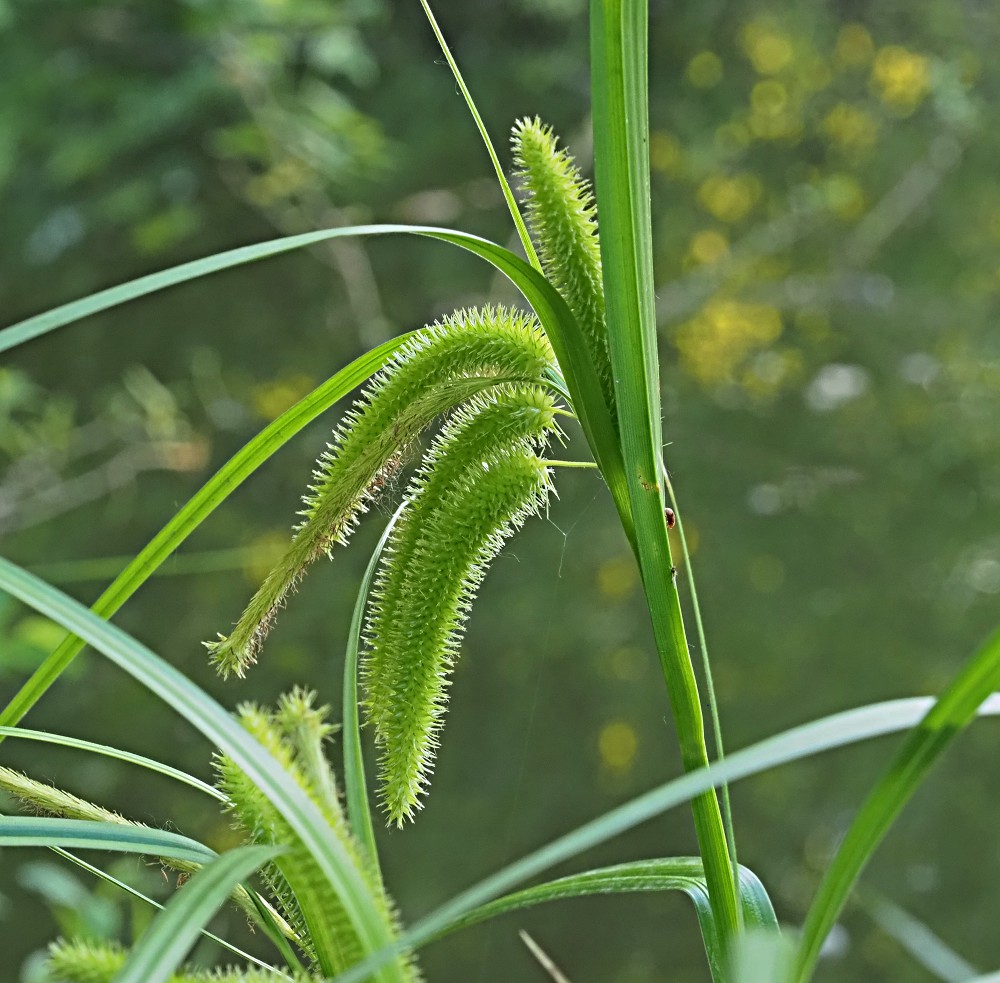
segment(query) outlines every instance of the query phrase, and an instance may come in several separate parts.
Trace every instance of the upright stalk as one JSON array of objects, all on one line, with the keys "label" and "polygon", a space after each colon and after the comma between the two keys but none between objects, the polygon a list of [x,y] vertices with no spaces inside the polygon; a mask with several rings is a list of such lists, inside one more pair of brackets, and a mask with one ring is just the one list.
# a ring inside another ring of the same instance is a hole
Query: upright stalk
[{"label": "upright stalk", "polygon": [[[664,678],[666,682],[685,771],[708,765],[703,716],[674,577],[666,524],[662,467],[658,360],[653,289],[648,150],[647,55],[647,6],[645,0],[591,0],[591,85],[593,106],[596,184],[607,317],[622,452],[635,531],[634,542]],[[692,800],[694,820],[708,884],[712,909],[724,947],[740,928],[736,887],[718,801],[713,791]]]}]

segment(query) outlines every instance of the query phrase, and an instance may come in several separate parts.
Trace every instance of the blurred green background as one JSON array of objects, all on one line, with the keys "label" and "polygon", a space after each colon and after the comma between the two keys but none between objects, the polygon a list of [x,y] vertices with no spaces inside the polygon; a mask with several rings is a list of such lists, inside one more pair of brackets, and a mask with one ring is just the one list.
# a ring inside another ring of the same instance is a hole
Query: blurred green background
[{"label": "blurred green background", "polygon": [[[736,748],[813,717],[878,699],[936,691],[1000,617],[1000,182],[1000,18],[993,2],[663,2],[651,1],[651,156],[667,456],[693,550],[728,747]],[[5,323],[160,267],[279,234],[369,220],[453,225],[508,243],[513,234],[482,147],[415,0],[30,0],[0,0],[0,309]],[[402,239],[340,242],[217,275],[112,311],[13,351],[0,366],[0,524],[4,552],[88,603],[220,463],[288,405],[369,346],[462,305],[517,299],[481,262],[440,243]],[[471,622],[433,790],[415,827],[384,835],[384,869],[405,917],[411,920],[500,865],[680,771],[633,563],[603,488],[590,472],[563,472],[549,518],[531,523],[495,564]],[[270,637],[261,666],[246,682],[222,684],[209,671],[200,641],[228,628],[288,534],[302,489],[335,416],[312,426],[233,496],[115,619],[231,706],[308,682],[339,712],[339,665],[357,582],[385,516],[375,513],[333,563],[316,567]],[[921,791],[876,857],[864,881],[921,918],[983,971],[999,965],[996,723],[976,725]],[[479,983],[546,978],[516,937],[525,926],[575,983],[707,980],[693,915],[681,897],[577,900],[498,921],[427,948],[421,958],[429,981]],[[539,113],[590,169],[585,0],[516,0],[500,5],[439,0],[435,8],[499,148],[516,117]],[[732,789],[740,857],[763,878],[783,922],[800,922],[825,860],[892,749],[888,740],[764,774]],[[118,745],[209,775],[210,749],[168,709],[88,652],[25,722]],[[37,952],[58,930],[135,931],[144,917],[48,855],[2,853],[3,981],[40,981]],[[2,760],[134,816],[225,844],[227,821],[167,783],[72,753],[6,741]],[[856,907],[834,934],[820,981],[934,979]],[[0,596],[0,692],[9,696],[62,635],[58,629]],[[690,817],[679,810],[569,866],[695,851]],[[129,861],[128,875],[161,882],[155,870]],[[240,935],[237,915],[219,924]]]}]

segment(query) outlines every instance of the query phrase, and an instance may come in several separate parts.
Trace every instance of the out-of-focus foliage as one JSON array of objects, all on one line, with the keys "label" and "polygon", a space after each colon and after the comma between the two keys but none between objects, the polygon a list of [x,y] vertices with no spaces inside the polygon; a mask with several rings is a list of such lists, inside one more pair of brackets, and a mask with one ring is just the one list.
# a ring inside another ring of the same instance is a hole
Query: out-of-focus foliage
[{"label": "out-of-focus foliage", "polygon": [[386,140],[378,124],[355,107],[348,89],[360,89],[377,82],[380,71],[359,31],[380,18],[380,0],[363,0],[332,5],[315,1],[207,4],[188,0],[137,5],[51,0],[38,4],[8,3],[3,7],[0,55],[5,70],[0,110],[4,122],[0,172],[6,211],[34,228],[17,250],[28,264],[46,264],[98,232],[124,231],[138,253],[155,254],[198,233],[209,219],[199,198],[213,163],[232,188],[256,206],[282,215],[285,210],[315,206],[314,197],[327,189],[355,186],[385,163]]},{"label": "out-of-focus foliage", "polygon": [[[705,3],[651,2],[651,149],[668,459],[694,555],[728,744],[734,747],[835,708],[938,688],[1000,613],[1000,183],[1000,22],[989,3]],[[0,306],[11,319],[162,265],[275,233],[369,218],[451,224],[506,241],[512,234],[477,138],[415,2],[0,2]],[[510,299],[509,288],[440,245],[386,241],[269,262],[118,311],[12,354],[0,381],[0,449],[24,475],[36,460],[107,461],[130,441],[176,440],[197,451],[189,468],[147,473],[4,537],[4,554],[37,565],[135,552],[227,453],[365,344],[462,304]],[[413,829],[386,839],[386,875],[409,918],[510,858],[679,770],[633,564],[603,491],[588,474],[566,474],[548,524],[525,532],[487,581],[468,639],[437,770],[434,799]],[[267,671],[225,690],[211,679],[197,641],[214,633],[268,566],[259,559],[285,537],[324,429],[317,426],[258,476],[189,544],[192,553],[237,548],[247,568],[156,581],[121,612],[122,623],[232,704],[310,683],[329,701],[364,549],[343,555],[307,584],[272,636]],[[996,842],[995,725],[980,724],[904,816],[866,876],[984,971],[1000,963],[984,914],[999,906],[1000,852],[989,865],[966,845]],[[434,7],[499,146],[514,119],[538,113],[564,136],[580,162],[588,160],[586,4],[580,0],[477,4],[442,0]],[[761,777],[733,790],[740,857],[763,878],[784,921],[800,920],[822,864],[889,749],[877,746]],[[531,914],[531,932],[571,979],[696,981],[705,978],[692,920],[679,902],[642,898],[582,901]],[[209,752],[109,670],[82,665],[72,685],[53,692],[30,721],[162,755],[165,741],[197,771]],[[530,974],[510,919],[429,948],[423,963],[432,980],[505,980]],[[834,938],[821,980],[928,979],[864,914],[851,913]],[[74,772],[65,755],[31,748],[32,761],[80,791],[194,828],[206,815],[157,787],[137,791],[102,762]],[[9,603],[0,613],[5,642],[4,692],[53,641]],[[593,861],[692,851],[689,822],[680,814],[641,831]],[[3,931],[28,952],[54,933],[16,884]],[[172,437],[153,436],[134,380],[174,400]],[[118,441],[89,460],[79,436],[96,421]],[[95,692],[120,702],[116,720],[94,718]],[[18,934],[9,920],[25,911],[39,923]],[[73,586],[91,600],[102,582]],[[30,749],[3,746],[13,764]]]}]

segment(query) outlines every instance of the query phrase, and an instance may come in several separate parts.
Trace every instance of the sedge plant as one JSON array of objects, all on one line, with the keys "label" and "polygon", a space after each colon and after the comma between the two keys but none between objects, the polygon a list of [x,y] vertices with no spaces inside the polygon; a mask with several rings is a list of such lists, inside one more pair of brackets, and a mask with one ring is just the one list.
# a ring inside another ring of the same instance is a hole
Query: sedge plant
[{"label": "sedge plant", "polygon": [[[135,821],[8,768],[0,769],[0,787],[25,806],[25,814],[0,818],[0,846],[47,846],[104,877],[72,851],[91,848],[143,854],[179,875],[180,889],[130,947],[64,938],[50,948],[49,971],[66,983],[318,980],[408,983],[421,979],[418,949],[431,940],[507,911],[588,893],[681,890],[693,901],[714,983],[808,981],[821,946],[866,862],[920,781],[954,737],[979,714],[1000,712],[1000,633],[988,640],[938,699],[897,700],[825,718],[724,757],[707,658],[703,672],[714,733],[709,741],[667,530],[682,514],[665,469],[653,296],[646,76],[646,4],[640,0],[592,0],[590,7],[595,184],[592,188],[553,131],[537,118],[521,118],[513,128],[511,165],[524,213],[429,7],[421,1],[486,143],[527,258],[466,233],[428,227],[376,226],[323,230],[233,250],[146,277],[47,312],[0,332],[0,349],[8,349],[93,313],[189,279],[338,236],[410,233],[440,239],[479,255],[512,280],[528,307],[465,309],[363,355],[290,409],[226,463],[119,575],[89,611],[7,560],[0,560],[0,587],[65,627],[70,633],[6,706],[0,718],[0,737],[62,742],[159,772],[211,795],[230,818],[242,844],[220,854],[197,840]],[[685,774],[563,836],[409,925],[396,908],[382,876],[361,749],[364,732],[372,735],[378,759],[374,798],[385,822],[412,822],[431,788],[437,746],[445,739],[449,684],[477,589],[502,546],[529,519],[545,510],[564,466],[594,466],[604,480],[638,565]],[[329,760],[331,723],[315,694],[296,689],[269,707],[242,705],[234,716],[161,658],[108,622],[115,612],[200,523],[297,431],[367,381],[315,466],[288,548],[228,632],[205,644],[220,674],[242,676],[266,656],[267,633],[313,562],[345,547],[361,516],[407,473],[404,499],[383,534],[360,587],[345,655],[341,769]],[[825,875],[800,935],[780,932],[763,881],[739,863],[725,784],[781,763],[892,731],[911,732],[860,811]],[[20,721],[88,643],[176,709],[217,748],[215,786],[126,751],[25,729]],[[700,855],[618,864],[523,888],[524,882],[667,809],[690,802]],[[228,900],[273,942],[273,960],[256,961],[225,940],[233,966],[210,973],[183,965],[190,949]],[[579,422],[590,460],[559,460],[566,423]]]}]

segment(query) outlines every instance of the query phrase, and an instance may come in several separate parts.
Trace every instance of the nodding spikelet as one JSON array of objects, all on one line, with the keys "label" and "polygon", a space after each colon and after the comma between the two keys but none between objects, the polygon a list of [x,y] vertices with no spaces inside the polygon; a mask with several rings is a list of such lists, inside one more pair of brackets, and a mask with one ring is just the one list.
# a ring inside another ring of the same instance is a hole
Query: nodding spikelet
[{"label": "nodding spikelet", "polygon": [[[118,944],[91,940],[59,940],[50,945],[46,964],[47,978],[56,983],[111,983],[124,967],[129,954],[127,950]],[[232,967],[213,970],[181,969],[170,976],[169,983],[288,983],[289,976],[286,972],[272,971],[255,967],[239,968]],[[319,982],[319,977],[296,975],[296,983]]]},{"label": "nodding spikelet", "polygon": [[[326,977],[334,977],[365,956],[365,949],[336,891],[293,829],[265,795],[227,755],[218,756],[219,785],[229,797],[235,822],[253,844],[284,845],[287,851],[260,872],[282,916],[286,919],[313,968]],[[314,694],[299,690],[282,698],[274,713],[250,704],[240,707],[239,718],[250,733],[264,745],[322,813],[334,835],[351,858],[369,890],[391,938],[399,934],[398,920],[381,882],[351,834],[339,798],[336,782],[322,747],[332,729],[326,722],[326,708],[313,708]],[[419,981],[419,972],[410,960],[399,956],[398,964],[405,980]]]},{"label": "nodding spikelet", "polygon": [[366,647],[361,666],[367,720],[374,728],[379,757],[380,798],[389,820],[399,825],[411,818],[429,781],[446,707],[447,678],[457,658],[466,620],[476,592],[504,541],[545,504],[551,485],[548,469],[534,452],[556,431],[553,400],[538,388],[514,387],[485,395],[454,415],[439,435],[408,490],[408,502],[384,550],[366,630]]},{"label": "nodding spikelet", "polygon": [[347,539],[362,514],[404,463],[407,449],[438,415],[499,382],[537,382],[556,364],[550,346],[534,316],[500,307],[459,311],[417,333],[378,374],[335,431],[331,443],[319,459],[292,542],[284,557],[265,579],[229,636],[206,644],[220,673],[242,675],[255,660],[278,610],[313,561]]},{"label": "nodding spikelet", "polygon": [[615,400],[607,332],[601,261],[595,203],[589,182],[584,179],[569,153],[559,148],[555,133],[537,118],[520,120],[514,125],[512,138],[515,166],[527,199],[527,220],[536,240],[543,270],[550,281],[560,292],[583,329],[606,401],[614,419]]}]

